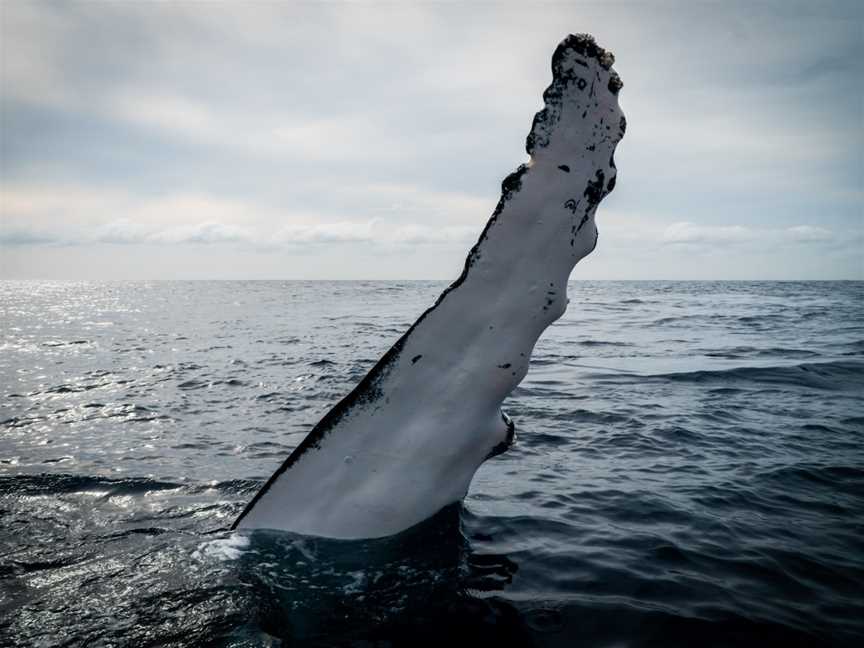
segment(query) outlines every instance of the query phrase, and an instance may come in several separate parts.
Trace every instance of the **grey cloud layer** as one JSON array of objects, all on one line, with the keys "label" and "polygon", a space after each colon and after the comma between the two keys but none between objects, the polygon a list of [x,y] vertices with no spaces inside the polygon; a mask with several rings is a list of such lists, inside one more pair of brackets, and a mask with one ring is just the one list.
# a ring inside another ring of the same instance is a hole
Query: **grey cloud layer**
[{"label": "grey cloud layer", "polygon": [[[109,241],[169,247],[184,243],[219,243],[199,263],[222,272],[224,245],[258,247],[266,243],[338,245],[337,272],[354,277],[359,265],[350,244],[458,246],[473,239],[494,207],[501,179],[524,158],[524,138],[547,81],[550,50],[567,31],[590,31],[615,52],[625,87],[621,99],[629,121],[628,135],[618,151],[619,185],[600,213],[600,233],[612,243],[628,238],[612,220],[616,213],[645,214],[646,244],[658,258],[676,248],[682,277],[699,261],[696,244],[738,245],[762,236],[771,247],[771,275],[796,274],[804,261],[831,277],[864,276],[854,253],[860,242],[864,137],[860,124],[864,52],[861,8],[852,3],[760,3],[544,6],[543,12],[511,5],[487,9],[452,6],[365,7],[263,4],[175,5],[169,4],[5,3],[0,38],[3,48],[0,237],[6,246],[98,245],[106,272],[119,264]],[[456,255],[433,260],[405,255],[405,275],[452,276],[460,270]],[[363,266],[376,273],[393,270],[392,260],[365,259]],[[716,276],[726,276],[738,269],[718,258]],[[614,277],[630,265],[610,260],[604,267]],[[74,275],[57,252],[56,273]],[[286,257],[284,277],[297,270]]]},{"label": "grey cloud layer", "polygon": [[425,225],[409,224],[392,227],[379,221],[323,223],[285,226],[271,232],[262,231],[216,222],[204,222],[165,228],[158,228],[127,220],[119,220],[88,228],[65,228],[59,231],[22,227],[5,227],[0,230],[0,244],[21,246],[38,245],[64,246],[98,244],[140,245],[239,244],[265,249],[311,244],[368,243],[385,246],[443,244],[472,244],[478,233],[471,227],[453,227],[435,228]]}]

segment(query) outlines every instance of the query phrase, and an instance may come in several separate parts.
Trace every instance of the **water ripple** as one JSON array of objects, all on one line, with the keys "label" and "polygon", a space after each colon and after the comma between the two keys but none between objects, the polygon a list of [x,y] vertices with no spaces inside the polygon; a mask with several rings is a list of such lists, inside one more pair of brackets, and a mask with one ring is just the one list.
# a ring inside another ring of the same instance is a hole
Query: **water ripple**
[{"label": "water ripple", "polygon": [[864,282],[580,282],[569,285],[570,310],[537,344],[528,377],[504,404],[518,428],[516,445],[480,468],[462,510],[450,510],[403,538],[345,544],[284,534],[239,536],[224,531],[247,501],[317,420],[350,389],[445,286],[438,282],[0,282],[4,324],[0,336],[0,645],[191,645],[260,646],[284,645],[789,646],[859,646],[864,640],[864,544],[860,518],[864,507],[864,362]]}]

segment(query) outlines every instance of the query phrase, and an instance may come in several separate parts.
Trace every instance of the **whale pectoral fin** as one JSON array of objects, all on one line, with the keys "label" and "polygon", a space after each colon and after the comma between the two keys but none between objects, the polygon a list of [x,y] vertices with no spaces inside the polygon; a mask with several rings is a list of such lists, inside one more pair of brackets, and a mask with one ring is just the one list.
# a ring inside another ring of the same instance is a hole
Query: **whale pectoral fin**
[{"label": "whale pectoral fin", "polygon": [[525,148],[531,159],[503,180],[501,198],[466,258],[461,274],[382,357],[354,389],[330,410],[271,476],[234,523],[234,527],[280,529],[308,535],[347,539],[383,537],[401,532],[465,496],[475,471],[485,459],[502,453],[513,443],[515,427],[497,408],[525,376],[536,340],[565,311],[568,279],[575,265],[593,249],[597,242],[596,211],[600,202],[615,186],[614,152],[626,125],[617,98],[622,83],[611,66],[614,58],[588,35],[570,35],[560,43],[552,57],[552,81],[543,94],[544,108],[535,115]]},{"label": "whale pectoral fin", "polygon": [[504,438],[496,444],[485,458],[487,460],[504,453],[515,443],[516,438],[515,425],[510,417],[501,410],[498,424],[501,428],[500,436]]}]

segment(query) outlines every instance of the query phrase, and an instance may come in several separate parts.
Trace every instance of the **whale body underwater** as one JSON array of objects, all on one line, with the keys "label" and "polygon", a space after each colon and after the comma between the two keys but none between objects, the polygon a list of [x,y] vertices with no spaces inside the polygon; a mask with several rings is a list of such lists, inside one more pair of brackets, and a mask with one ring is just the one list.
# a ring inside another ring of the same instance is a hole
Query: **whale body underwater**
[{"label": "whale body underwater", "polygon": [[525,147],[531,159],[503,180],[501,199],[466,259],[462,273],[395,343],[356,386],[323,417],[256,494],[233,524],[231,529],[270,529],[338,539],[374,539],[400,533],[464,498],[475,473],[484,460],[505,450],[514,441],[514,425],[499,407],[526,375],[533,347],[543,331],[567,310],[567,281],[575,265],[595,248],[599,234],[594,220],[599,203],[616,186],[614,151],[627,126],[617,99],[622,83],[612,67],[614,55],[598,46],[590,35],[569,35],[557,47],[552,58],[553,81],[543,94],[544,108],[536,114]]}]

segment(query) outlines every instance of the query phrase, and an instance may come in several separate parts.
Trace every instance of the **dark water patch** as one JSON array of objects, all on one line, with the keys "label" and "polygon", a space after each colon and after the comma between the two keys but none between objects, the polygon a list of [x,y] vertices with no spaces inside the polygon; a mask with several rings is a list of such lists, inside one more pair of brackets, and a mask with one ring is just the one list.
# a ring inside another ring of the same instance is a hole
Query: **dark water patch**
[{"label": "dark water patch", "polygon": [[547,414],[547,420],[561,420],[571,422],[575,425],[586,423],[600,425],[615,425],[628,422],[632,419],[627,415],[614,412],[596,412],[580,408],[565,412]]},{"label": "dark water patch", "polygon": [[255,443],[251,444],[247,447],[251,450],[273,449],[277,449],[286,452],[289,447],[279,443],[268,441],[262,441]]},{"label": "dark water patch", "polygon": [[591,442],[594,447],[614,452],[623,457],[631,456],[635,452],[644,452],[652,454],[664,451],[665,447],[663,439],[655,437],[649,430],[626,428],[621,427],[610,431],[606,434],[599,435]]},{"label": "dark water patch", "polygon": [[336,364],[334,361],[327,359],[320,359],[309,363],[310,366],[317,367],[323,367],[332,366]]},{"label": "dark water patch", "polygon": [[213,483],[207,486],[207,488],[212,488],[229,493],[244,495],[258,490],[263,484],[263,480],[239,479],[232,479]]},{"label": "dark water patch", "polygon": [[[735,515],[745,511],[749,515],[756,514],[775,519],[789,519],[790,521],[811,523],[814,515],[828,514],[833,516],[838,510],[836,506],[826,503],[824,507],[819,505],[813,508],[804,500],[789,496],[775,490],[762,490],[754,483],[752,487],[724,485],[720,487],[711,485],[702,486],[699,493],[692,496],[692,502],[715,514]],[[790,515],[794,510],[796,515]]]},{"label": "dark water patch", "polygon": [[844,492],[860,499],[864,506],[864,467],[848,465],[831,465],[808,463],[802,463],[793,465],[779,467],[768,470],[759,475],[759,479],[770,483],[774,483],[780,488],[801,488],[807,492],[814,486],[837,492]]},{"label": "dark water patch", "polygon": [[48,347],[56,347],[69,346],[90,344],[91,342],[89,340],[85,340],[75,340],[63,341],[55,340],[43,342],[42,345]]},{"label": "dark water patch", "polygon": [[110,386],[111,383],[104,382],[102,383],[80,384],[63,384],[54,386],[40,392],[33,392],[29,395],[33,396],[43,394],[62,395],[79,393],[89,391],[100,388]]},{"label": "dark water patch", "polygon": [[741,414],[727,407],[717,407],[719,408],[709,410],[703,409],[696,414],[700,419],[721,425],[726,425],[741,420]]},{"label": "dark water patch", "polygon": [[581,492],[576,497],[580,500],[583,507],[588,506],[593,509],[599,506],[603,508],[610,519],[620,523],[650,527],[676,525],[683,528],[693,523],[693,516],[685,509],[674,506],[670,501],[650,495],[612,489]]},{"label": "dark water patch", "polygon": [[710,435],[699,433],[681,426],[674,425],[652,430],[652,434],[658,438],[673,443],[691,446],[697,446],[711,443],[712,438]]},{"label": "dark water patch", "polygon": [[[572,439],[566,436],[537,431],[520,432],[520,439],[522,434],[531,434],[531,446],[536,447],[558,447],[565,446],[572,443]],[[496,459],[504,459],[504,454]]]},{"label": "dark water patch", "polygon": [[836,434],[840,431],[825,424],[817,424],[809,423],[801,425],[801,430],[807,432],[826,433],[830,435]]},{"label": "dark water patch", "polygon": [[267,410],[267,414],[280,413],[296,413],[306,411],[312,409],[311,405],[303,403],[297,404],[284,404],[276,408],[271,410]]},{"label": "dark water patch", "polygon": [[194,362],[188,362],[180,361],[175,366],[178,371],[185,372],[189,372],[198,371],[205,368],[204,367]]},{"label": "dark water patch", "polygon": [[168,529],[159,527],[140,527],[138,528],[133,528],[109,534],[102,537],[102,541],[106,542],[110,542],[123,539],[132,536],[157,536],[172,532]]},{"label": "dark water patch", "polygon": [[209,444],[202,442],[185,442],[173,445],[172,448],[176,450],[196,450],[205,449]]},{"label": "dark water patch", "polygon": [[210,383],[197,380],[186,380],[179,384],[178,385],[178,389],[185,390],[192,390],[201,389],[207,386]]},{"label": "dark water patch", "polygon": [[659,326],[663,326],[671,324],[677,324],[685,321],[689,319],[698,319],[698,316],[692,316],[683,315],[679,316],[670,316],[659,318],[645,325],[649,327]]},{"label": "dark water patch", "polygon": [[45,419],[40,416],[22,416],[20,417],[12,417],[1,422],[0,421],[0,426],[10,428],[23,428],[35,424]]},{"label": "dark water patch", "polygon": [[777,347],[767,348],[760,348],[745,346],[740,346],[727,349],[713,351],[705,351],[704,356],[725,359],[758,358],[775,358],[806,359],[820,357],[820,352],[801,349]]},{"label": "dark water patch", "polygon": [[700,384],[721,383],[764,384],[812,389],[839,391],[859,390],[864,388],[864,364],[850,361],[837,361],[822,363],[809,363],[794,365],[782,365],[770,367],[741,367],[729,369],[709,370],[644,375],[610,374],[595,374],[595,379],[629,381],[634,382],[656,380]]},{"label": "dark water patch", "polygon": [[751,315],[741,316],[737,318],[737,323],[750,327],[762,327],[767,326],[773,323],[782,321],[786,318],[784,315],[777,313],[766,312],[758,315]]},{"label": "dark water patch", "polygon": [[712,388],[705,391],[710,396],[725,397],[734,396],[742,393],[744,390],[738,388],[726,387],[722,387],[718,388]]},{"label": "dark water patch", "polygon": [[841,355],[850,356],[864,355],[864,341],[857,341],[841,345],[841,348],[845,348],[849,350]]},{"label": "dark water patch", "polygon": [[19,494],[48,494],[69,493],[85,491],[102,491],[113,494],[141,494],[153,491],[168,490],[183,488],[182,484],[139,478],[112,479],[108,478],[65,474],[42,474],[34,475],[0,476],[0,494],[4,495]]}]

